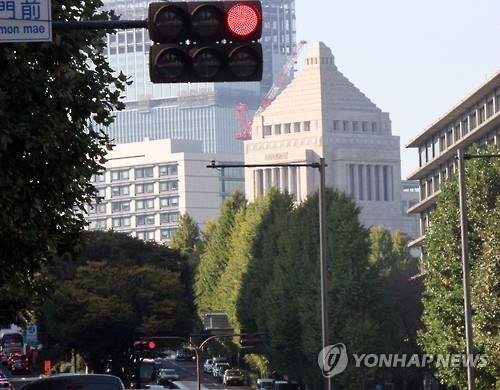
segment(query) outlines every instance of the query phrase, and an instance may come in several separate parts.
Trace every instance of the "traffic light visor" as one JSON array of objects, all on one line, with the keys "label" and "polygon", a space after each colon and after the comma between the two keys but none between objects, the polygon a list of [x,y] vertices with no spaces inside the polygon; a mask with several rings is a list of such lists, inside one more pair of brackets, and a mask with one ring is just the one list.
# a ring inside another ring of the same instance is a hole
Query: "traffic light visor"
[{"label": "traffic light visor", "polygon": [[262,18],[260,10],[252,4],[244,3],[236,3],[230,7],[226,14],[226,23],[228,31],[237,39],[246,39],[258,33],[261,28]]}]

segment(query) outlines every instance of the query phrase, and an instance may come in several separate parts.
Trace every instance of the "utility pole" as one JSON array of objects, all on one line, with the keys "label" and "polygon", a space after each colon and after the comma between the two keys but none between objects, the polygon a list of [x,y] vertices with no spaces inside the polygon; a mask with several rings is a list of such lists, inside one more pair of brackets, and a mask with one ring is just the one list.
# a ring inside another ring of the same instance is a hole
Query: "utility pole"
[{"label": "utility pole", "polygon": [[[322,347],[324,348],[329,345],[328,299],[328,269],[326,249],[326,207],[325,194],[326,190],[325,181],[325,170],[326,166],[324,158],[320,158],[320,163],[299,163],[295,164],[291,163],[261,164],[223,164],[217,165],[213,160],[211,165],[207,165],[207,168],[219,168],[232,167],[247,168],[270,167],[308,167],[317,168],[320,174],[319,197],[319,224],[320,246],[320,269],[321,301],[321,316],[322,338]],[[332,390],[333,387],[331,378],[325,378],[324,385],[324,390]]]},{"label": "utility pole", "polygon": [[[319,169],[320,176],[319,197],[319,223],[320,245],[320,259],[321,295],[321,307],[322,329],[322,345],[323,349],[330,344],[329,335],[328,304],[328,268],[327,257],[326,234],[326,209],[325,194],[326,190],[325,185],[325,167],[326,167],[324,158],[320,158]],[[332,382],[331,378],[324,378],[324,390],[332,390]]]},{"label": "utility pole", "polygon": [[468,232],[467,207],[466,200],[465,160],[463,150],[457,149],[458,169],[459,191],[460,222],[461,228],[461,245],[462,257],[463,279],[464,302],[465,320],[466,354],[468,390],[475,390],[475,373],[473,363],[473,335],[471,315],[471,295],[470,272],[469,255]]}]

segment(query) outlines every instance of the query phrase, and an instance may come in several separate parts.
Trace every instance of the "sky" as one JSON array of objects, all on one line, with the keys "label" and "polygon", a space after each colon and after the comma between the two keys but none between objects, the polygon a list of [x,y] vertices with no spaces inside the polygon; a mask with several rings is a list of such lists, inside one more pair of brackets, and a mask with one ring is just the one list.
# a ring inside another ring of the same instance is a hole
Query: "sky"
[{"label": "sky", "polygon": [[500,70],[500,0],[295,0],[296,6],[297,39],[312,42],[323,41],[332,51],[338,69],[383,111],[390,113],[393,135],[400,135],[403,179],[418,168],[417,153],[415,149],[406,149],[405,145],[479,86]]}]

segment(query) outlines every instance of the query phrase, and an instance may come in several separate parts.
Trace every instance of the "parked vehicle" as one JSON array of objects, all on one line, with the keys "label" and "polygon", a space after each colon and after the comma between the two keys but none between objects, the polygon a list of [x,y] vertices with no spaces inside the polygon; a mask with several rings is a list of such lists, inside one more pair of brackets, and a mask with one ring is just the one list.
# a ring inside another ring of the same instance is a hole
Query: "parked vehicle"
[{"label": "parked vehicle", "polygon": [[226,385],[244,385],[245,381],[245,372],[239,369],[226,369],[223,376],[223,384]]},{"label": "parked vehicle", "polygon": [[207,359],[204,364],[203,367],[203,372],[206,373],[212,373],[213,367],[213,359]]}]

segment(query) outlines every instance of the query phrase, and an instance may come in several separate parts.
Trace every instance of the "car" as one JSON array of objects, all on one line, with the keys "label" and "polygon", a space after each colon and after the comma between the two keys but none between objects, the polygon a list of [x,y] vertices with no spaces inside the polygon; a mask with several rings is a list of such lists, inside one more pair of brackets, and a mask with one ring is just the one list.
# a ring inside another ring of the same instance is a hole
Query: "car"
[{"label": "car", "polygon": [[224,373],[226,370],[231,368],[230,364],[226,362],[222,362],[220,363],[216,363],[214,366],[213,375],[218,381],[222,382]]},{"label": "car", "polygon": [[225,362],[216,362],[214,363],[213,364],[212,374],[215,379],[216,378],[218,377],[218,371],[221,365],[223,365],[228,368],[230,367],[229,363]]},{"label": "car", "polygon": [[193,360],[194,358],[194,354],[192,350],[185,348],[184,348],[176,351],[176,360],[179,361]]},{"label": "car", "polygon": [[170,383],[173,381],[179,380],[180,378],[179,374],[175,371],[175,369],[162,368],[158,373],[157,379],[157,383],[161,385]]},{"label": "car", "polygon": [[0,378],[0,389],[6,390],[5,389],[9,390],[13,390],[12,384],[5,378],[5,376],[2,378]]},{"label": "car", "polygon": [[203,367],[203,372],[206,373],[212,373],[213,367],[213,359],[207,359],[204,364]]},{"label": "car", "polygon": [[20,390],[63,390],[68,389],[91,390],[95,389],[106,390],[124,390],[123,384],[119,378],[115,376],[102,374],[67,374],[63,375],[53,375],[53,376],[37,380],[21,387]]},{"label": "car", "polygon": [[239,385],[244,385],[245,379],[245,374],[243,370],[237,369],[226,369],[223,376],[223,384],[226,385],[236,384]]},{"label": "car", "polygon": [[30,369],[29,364],[26,360],[17,359],[19,360],[14,360],[10,365],[9,367],[13,375],[14,374],[25,373],[29,373]]},{"label": "car", "polygon": [[11,352],[8,356],[6,362],[6,363],[10,370],[10,367],[13,361],[26,358],[25,355],[22,355],[21,352],[17,351],[15,352]]},{"label": "car", "polygon": [[257,380],[257,390],[272,390],[274,386],[274,379],[266,378],[260,378],[258,379]]}]

